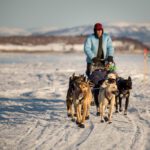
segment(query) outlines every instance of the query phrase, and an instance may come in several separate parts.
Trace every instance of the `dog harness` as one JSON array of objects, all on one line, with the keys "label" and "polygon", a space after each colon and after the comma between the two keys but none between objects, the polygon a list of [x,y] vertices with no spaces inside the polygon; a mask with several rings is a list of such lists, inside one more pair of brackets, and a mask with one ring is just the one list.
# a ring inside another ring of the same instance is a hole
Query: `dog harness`
[{"label": "dog harness", "polygon": [[107,93],[105,89],[105,94],[104,92],[106,99],[107,97],[107,99],[110,104],[111,99],[112,101],[113,96],[112,95],[110,99],[109,96],[108,91]]},{"label": "dog harness", "polygon": [[125,93],[121,93],[120,96],[120,98],[125,98],[129,96],[129,92],[128,89]]}]

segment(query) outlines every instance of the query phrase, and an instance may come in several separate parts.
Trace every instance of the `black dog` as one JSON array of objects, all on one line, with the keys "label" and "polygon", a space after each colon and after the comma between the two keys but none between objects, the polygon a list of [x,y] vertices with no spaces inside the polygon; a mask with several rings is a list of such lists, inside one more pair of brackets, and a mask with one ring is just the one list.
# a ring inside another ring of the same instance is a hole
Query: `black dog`
[{"label": "black dog", "polygon": [[119,111],[121,112],[123,110],[122,107],[122,98],[125,98],[126,99],[125,104],[124,116],[125,115],[127,115],[128,104],[129,104],[130,91],[132,88],[132,80],[130,76],[129,75],[128,79],[126,79],[119,77],[117,80],[118,91],[119,91],[118,95],[116,97],[116,113],[118,113],[118,97],[119,99]]}]

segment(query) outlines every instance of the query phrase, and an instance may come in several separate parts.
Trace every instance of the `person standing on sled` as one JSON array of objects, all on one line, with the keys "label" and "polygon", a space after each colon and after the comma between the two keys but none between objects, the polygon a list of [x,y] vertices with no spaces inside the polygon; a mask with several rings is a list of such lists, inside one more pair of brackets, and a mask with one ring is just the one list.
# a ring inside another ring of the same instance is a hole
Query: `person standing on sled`
[{"label": "person standing on sled", "polygon": [[[110,37],[107,33],[104,33],[104,31],[103,27],[101,23],[96,23],[94,26],[94,33],[88,36],[85,41],[84,46],[84,51],[86,55],[87,59],[86,57],[87,64],[86,75],[89,77],[91,73],[91,68],[92,64],[101,59],[102,60],[107,60],[109,62],[113,62],[114,49],[112,45],[112,41]],[[104,64],[104,61],[101,63]]]},{"label": "person standing on sled", "polygon": [[[87,58],[86,59],[87,63],[86,74],[89,79],[92,72],[92,65],[93,63],[97,63],[99,61],[102,66],[105,66],[105,61],[107,61],[109,63],[113,62],[114,49],[112,45],[112,41],[110,37],[107,33],[104,33],[104,31],[103,27],[101,23],[96,23],[94,26],[94,33],[88,36],[85,41],[84,46],[84,51],[86,55]],[[99,107],[98,99],[99,89],[95,89],[93,95],[94,93],[94,100],[97,108]],[[94,88],[98,88],[100,86],[96,84]],[[97,109],[97,115],[99,116],[100,114]]]}]

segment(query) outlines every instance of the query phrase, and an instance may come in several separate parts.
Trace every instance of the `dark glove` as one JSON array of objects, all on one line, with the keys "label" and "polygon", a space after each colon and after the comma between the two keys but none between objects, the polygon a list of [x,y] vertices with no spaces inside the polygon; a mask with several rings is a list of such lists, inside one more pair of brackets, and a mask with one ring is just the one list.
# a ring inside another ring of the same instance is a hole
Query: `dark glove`
[{"label": "dark glove", "polygon": [[98,58],[96,57],[95,56],[92,60],[93,64],[94,63],[98,62]]},{"label": "dark glove", "polygon": [[108,56],[107,61],[109,62],[113,62],[111,63],[115,62],[113,60],[113,56]]}]

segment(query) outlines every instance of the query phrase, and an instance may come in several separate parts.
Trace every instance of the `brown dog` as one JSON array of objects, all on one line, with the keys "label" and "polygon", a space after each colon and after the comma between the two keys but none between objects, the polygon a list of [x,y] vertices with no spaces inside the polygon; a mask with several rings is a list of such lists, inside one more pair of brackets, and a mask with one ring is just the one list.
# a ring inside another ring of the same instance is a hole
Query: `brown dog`
[{"label": "brown dog", "polygon": [[76,107],[74,107],[74,112],[73,110],[73,106],[74,100],[75,102],[78,97],[79,97],[80,91],[77,91],[77,88],[79,89],[77,86],[76,88],[76,83],[78,82],[85,81],[86,79],[84,75],[82,75],[76,76],[75,73],[69,78],[69,85],[66,98],[67,112],[68,117],[71,117],[73,122],[75,119],[74,120],[74,115],[76,115]]},{"label": "brown dog", "polygon": [[87,82],[83,82],[79,83],[79,86],[81,90],[82,95],[82,99],[80,99],[80,102],[79,100],[77,104],[76,102],[77,108],[77,122],[79,123],[79,127],[83,128],[85,127],[84,122],[85,124],[85,119],[89,119],[89,110],[92,99],[92,94],[90,85],[88,81]]}]

